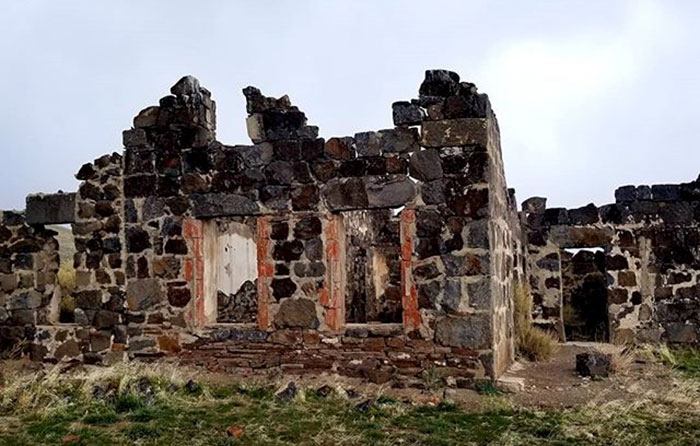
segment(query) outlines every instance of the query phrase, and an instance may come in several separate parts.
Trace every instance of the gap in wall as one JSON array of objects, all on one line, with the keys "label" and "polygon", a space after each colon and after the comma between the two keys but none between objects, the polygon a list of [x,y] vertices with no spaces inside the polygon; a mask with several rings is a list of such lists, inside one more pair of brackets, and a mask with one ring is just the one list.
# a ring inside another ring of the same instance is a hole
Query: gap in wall
[{"label": "gap in wall", "polygon": [[363,210],[342,212],[346,236],[346,266],[347,276],[345,302],[345,323],[402,323],[401,283],[400,226],[398,214],[389,209],[382,210]]},{"label": "gap in wall", "polygon": [[561,269],[563,298],[563,323],[567,341],[585,341],[608,342],[609,336],[607,278],[605,263],[605,252],[603,247],[587,247],[585,248],[569,248],[561,250]]},{"label": "gap in wall", "polygon": [[255,227],[250,219],[236,218],[238,219],[213,220],[204,222],[205,316],[210,323],[224,324],[229,323],[255,323],[257,319],[257,281],[258,277],[257,260],[257,246],[255,238]]}]

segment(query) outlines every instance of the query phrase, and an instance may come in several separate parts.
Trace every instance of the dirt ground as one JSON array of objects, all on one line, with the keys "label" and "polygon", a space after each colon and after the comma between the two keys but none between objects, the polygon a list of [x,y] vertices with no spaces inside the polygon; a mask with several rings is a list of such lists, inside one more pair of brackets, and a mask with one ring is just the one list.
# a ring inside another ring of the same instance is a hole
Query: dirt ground
[{"label": "dirt ground", "polygon": [[[575,358],[576,354],[588,351],[596,344],[563,344],[549,361],[534,363],[519,363],[507,375],[523,378],[525,382],[525,390],[511,395],[508,398],[518,405],[528,407],[553,408],[567,408],[578,407],[588,404],[604,403],[614,400],[629,400],[638,399],[641,394],[656,393],[666,391],[671,384],[671,371],[668,367],[644,358],[639,354],[631,356],[621,372],[599,380],[593,380],[579,376],[575,369]],[[603,349],[613,349],[618,348],[607,344]]]}]

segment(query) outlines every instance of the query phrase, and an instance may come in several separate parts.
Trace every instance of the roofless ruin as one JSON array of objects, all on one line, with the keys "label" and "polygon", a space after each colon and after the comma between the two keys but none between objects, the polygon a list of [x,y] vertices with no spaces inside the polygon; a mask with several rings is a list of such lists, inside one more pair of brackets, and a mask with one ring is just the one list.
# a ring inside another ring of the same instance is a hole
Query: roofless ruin
[{"label": "roofless ruin", "polygon": [[[269,98],[253,87],[245,88],[248,133],[253,144],[230,146],[216,141],[216,107],[210,93],[191,76],[183,77],[158,104],[142,110],[123,134],[124,152],[105,155],[81,167],[76,176],[82,182],[76,193],[29,195],[25,212],[0,212],[0,349],[19,351],[40,362],[75,359],[92,364],[166,356],[219,371],[236,372],[276,369],[289,373],[330,372],[403,386],[419,385],[421,373],[430,368],[466,387],[483,378],[496,378],[508,368],[514,357],[513,300],[515,287],[528,284],[534,296],[533,321],[564,339],[697,344],[700,330],[700,226],[700,182],[619,188],[613,204],[572,209],[547,209],[544,198],[527,199],[518,213],[513,190],[506,189],[498,124],[487,97],[452,71],[428,70],[416,99],[392,104],[395,128],[324,139],[288,97]],[[60,259],[56,234],[45,225],[71,223],[76,252],[73,259]],[[67,296],[56,281],[60,263],[69,260],[76,270],[76,289]]]}]

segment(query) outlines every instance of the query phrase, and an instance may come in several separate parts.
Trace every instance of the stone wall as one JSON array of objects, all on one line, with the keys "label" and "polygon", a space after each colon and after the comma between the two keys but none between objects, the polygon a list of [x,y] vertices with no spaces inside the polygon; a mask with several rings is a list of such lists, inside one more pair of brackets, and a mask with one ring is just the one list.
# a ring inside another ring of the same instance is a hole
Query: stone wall
[{"label": "stone wall", "polygon": [[[74,260],[77,281],[73,314],[60,321],[22,320],[23,338],[49,362],[71,357],[94,363],[178,354],[183,360],[219,370],[250,370],[274,368],[301,373],[324,370],[399,385],[419,385],[425,373],[459,378],[459,385],[472,385],[476,380],[500,375],[513,359],[512,288],[525,274],[522,237],[511,190],[507,191],[501,157],[498,125],[487,98],[453,72],[428,70],[417,99],[392,104],[394,128],[323,139],[288,97],[269,98],[253,87],[245,88],[248,132],[253,144],[229,146],[216,141],[215,104],[209,92],[190,76],[181,79],[159,103],[140,112],[123,136],[124,153],[104,156],[81,167],[76,177],[82,182],[76,195],[54,194],[27,201],[35,232],[43,224],[72,223],[77,253]],[[34,304],[38,315],[48,307],[48,298]]]},{"label": "stone wall", "polygon": [[50,323],[57,318],[57,303],[54,298],[56,276],[59,266],[58,244],[55,238],[56,232],[47,229],[40,225],[27,225],[24,212],[5,211],[0,213],[0,351],[23,349],[39,360],[42,356],[41,348],[31,348],[31,343],[35,338],[37,325]]},{"label": "stone wall", "polygon": [[[28,196],[26,213],[3,211],[0,222],[0,328],[2,349],[50,362],[73,358],[95,364],[176,355],[183,361],[222,371],[249,373],[272,369],[298,373],[333,372],[401,386],[422,386],[426,376],[440,376],[453,385],[470,386],[478,380],[499,377],[514,359],[513,290],[528,282],[534,297],[533,321],[565,337],[563,312],[584,307],[586,285],[593,276],[604,289],[604,320],[613,341],[697,343],[700,320],[697,292],[700,267],[700,183],[619,188],[613,205],[547,210],[545,198],[528,199],[518,214],[514,191],[507,189],[501,153],[499,127],[487,97],[450,71],[430,70],[420,87],[418,98],[392,104],[394,128],[323,139],[288,97],[269,98],[253,87],[244,88],[250,145],[226,145],[216,140],[216,106],[209,92],[190,76],[182,78],[158,104],[142,110],[123,136],[124,152],[105,155],[81,167],[76,176],[81,182],[78,192]],[[69,296],[59,296],[56,278],[58,267],[57,241],[45,225],[71,222],[75,241],[76,290]],[[568,248],[600,248],[598,272],[585,271],[585,254],[571,258]],[[74,309],[58,311],[61,298],[71,297]]]},{"label": "stone wall", "polygon": [[[547,209],[544,198],[528,199],[518,214],[513,191],[506,188],[498,126],[487,97],[449,71],[427,71],[417,99],[392,104],[395,128],[324,139],[288,97],[270,98],[251,86],[245,89],[251,145],[228,146],[216,141],[215,102],[193,77],[183,77],[159,103],[140,112],[124,135],[124,153],[103,156],[81,167],[76,176],[82,182],[76,194],[30,195],[26,214],[4,211],[0,227],[0,327],[3,348],[51,362],[73,357],[92,364],[176,354],[184,361],[223,371],[249,373],[273,368],[296,373],[334,372],[402,386],[421,386],[427,374],[450,378],[452,385],[469,386],[479,379],[498,377],[513,360],[513,293],[518,284],[528,281],[535,299],[533,321],[565,337],[563,312],[579,304],[590,277],[604,280],[608,330],[613,341],[660,341],[697,344],[699,317],[697,291],[700,232],[696,219],[700,190],[697,182],[673,186],[623,187],[616,192],[616,204],[572,209]],[[59,310],[57,241],[44,225],[71,222],[75,241],[76,285],[73,310]],[[602,248],[603,272],[584,271],[586,253],[570,257],[567,248]]]},{"label": "stone wall", "polygon": [[700,210],[700,183],[694,181],[675,185],[625,186],[615,191],[616,203],[598,207],[591,205],[576,209],[545,209],[544,199],[532,199],[523,203],[531,257],[530,281],[535,291],[535,317],[561,328],[562,277],[561,272],[561,248],[603,248],[607,290],[608,323],[611,340],[617,342],[664,342],[690,344],[697,344],[700,324],[700,300],[696,283],[697,278],[700,228],[697,222]]}]

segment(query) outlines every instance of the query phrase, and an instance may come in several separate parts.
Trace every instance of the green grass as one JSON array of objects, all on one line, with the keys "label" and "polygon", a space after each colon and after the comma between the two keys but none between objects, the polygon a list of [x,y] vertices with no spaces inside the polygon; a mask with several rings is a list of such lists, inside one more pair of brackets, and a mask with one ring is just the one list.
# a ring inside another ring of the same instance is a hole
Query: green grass
[{"label": "green grass", "polygon": [[[141,399],[134,395],[107,401],[94,401],[83,404],[68,403],[63,408],[40,415],[29,414],[22,416],[22,428],[14,432],[0,434],[0,445],[44,445],[61,444],[66,435],[76,435],[84,445],[169,445],[173,444],[204,445],[246,444],[253,445],[331,445],[340,444],[407,445],[510,444],[524,445],[607,444],[668,444],[687,445],[700,438],[700,418],[697,413],[666,419],[643,410],[605,412],[592,409],[553,411],[549,412],[518,409],[506,404],[478,413],[465,412],[453,404],[441,403],[435,406],[411,406],[389,398],[378,398],[366,412],[355,409],[357,402],[333,398],[297,399],[291,402],[277,402],[265,392],[254,391],[243,393],[231,389],[214,397],[173,395],[157,397],[151,400]],[[232,425],[244,427],[244,434],[240,439],[227,438],[226,428]]]},{"label": "green grass", "polygon": [[[75,444],[96,446],[105,445],[357,445],[616,445],[700,445],[700,384],[695,379],[679,379],[670,391],[651,399],[644,395],[634,402],[599,404],[576,409],[538,410],[515,407],[497,389],[487,386],[480,389],[486,408],[477,412],[463,410],[456,404],[444,401],[434,405],[412,405],[387,396],[374,397],[371,404],[360,405],[367,397],[345,399],[334,393],[326,398],[318,396],[314,389],[301,389],[293,401],[277,401],[270,385],[202,385],[194,391],[187,390],[182,381],[175,382],[163,377],[148,376],[152,387],[144,394],[138,390],[142,372],[137,370],[126,376],[111,375],[97,378],[60,376],[7,387],[0,397],[0,445],[63,445],[66,436],[74,436]],[[674,354],[676,367],[686,373],[697,373],[697,354]],[[244,434],[239,438],[229,438],[225,430],[232,425],[242,427]],[[111,392],[94,396],[94,385],[111,383]]]},{"label": "green grass", "polygon": [[678,370],[686,376],[691,378],[700,379],[700,350],[696,349],[680,348],[673,348],[661,347],[655,353],[658,358],[664,363]]},{"label": "green grass", "polygon": [[700,350],[680,349],[678,350],[674,350],[674,355],[676,359],[676,367],[684,373],[694,378],[700,379]]}]

